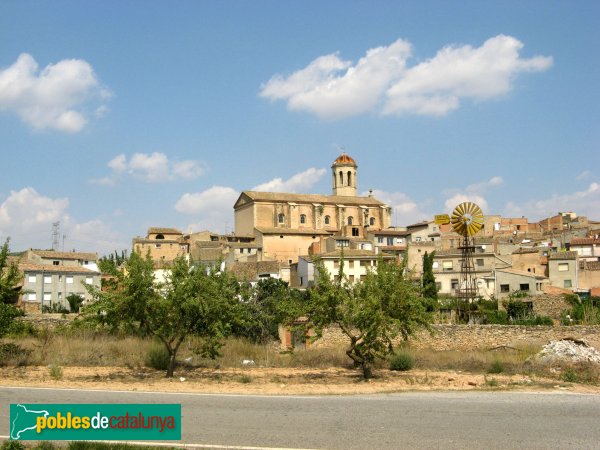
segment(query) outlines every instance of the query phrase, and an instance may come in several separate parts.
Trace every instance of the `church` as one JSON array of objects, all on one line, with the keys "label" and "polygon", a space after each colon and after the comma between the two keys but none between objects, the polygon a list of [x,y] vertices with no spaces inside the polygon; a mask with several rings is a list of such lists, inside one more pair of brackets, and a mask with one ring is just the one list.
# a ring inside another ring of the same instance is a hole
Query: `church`
[{"label": "church", "polygon": [[391,208],[371,195],[363,197],[357,195],[357,163],[349,155],[343,153],[332,163],[332,195],[243,191],[234,205],[235,235],[254,238],[256,244],[261,247],[264,258],[291,264],[297,262],[300,255],[306,255],[310,246],[326,236],[345,236],[357,238],[365,238],[368,232],[389,228],[391,224]]}]

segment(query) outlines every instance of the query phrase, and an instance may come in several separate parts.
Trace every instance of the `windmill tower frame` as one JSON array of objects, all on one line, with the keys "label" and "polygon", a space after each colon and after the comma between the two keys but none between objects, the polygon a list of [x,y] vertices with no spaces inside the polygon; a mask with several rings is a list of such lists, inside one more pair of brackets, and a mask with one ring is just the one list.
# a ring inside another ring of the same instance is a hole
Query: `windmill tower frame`
[{"label": "windmill tower frame", "polygon": [[[473,254],[475,250],[474,240],[474,236],[483,226],[483,214],[481,208],[473,202],[463,202],[456,207],[452,214],[450,222],[455,232],[462,236],[461,244],[459,248],[461,252],[461,266],[459,286],[456,292],[458,314],[459,318],[469,312],[470,317],[471,306],[479,297]],[[461,314],[461,305],[463,309]]]}]

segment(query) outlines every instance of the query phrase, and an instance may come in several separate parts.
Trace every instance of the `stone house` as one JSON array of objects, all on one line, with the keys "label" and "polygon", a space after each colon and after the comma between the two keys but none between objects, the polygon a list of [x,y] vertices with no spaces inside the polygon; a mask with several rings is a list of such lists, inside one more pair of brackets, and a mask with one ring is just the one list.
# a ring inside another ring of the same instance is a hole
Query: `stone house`
[{"label": "stone house", "polygon": [[70,294],[76,294],[80,296],[86,301],[90,301],[91,297],[84,286],[89,285],[100,288],[101,274],[97,266],[97,254],[81,252],[62,252],[34,250],[30,249],[23,254],[19,262],[19,269],[24,275],[22,293],[19,305],[29,312],[41,312],[44,306],[59,305],[64,308],[69,309],[67,298]]},{"label": "stone house", "polygon": [[596,238],[579,238],[575,237],[570,240],[569,247],[571,251],[577,252],[579,260],[590,261],[600,261],[600,239]]},{"label": "stone house", "polygon": [[543,293],[546,285],[549,281],[547,277],[541,274],[519,270],[512,268],[499,268],[494,271],[494,295],[499,301],[508,298],[512,293],[519,292],[523,292],[530,296],[535,296]]},{"label": "stone house", "polygon": [[578,279],[578,275],[577,252],[571,251],[561,251],[549,255],[548,266],[548,270],[550,282],[553,286],[569,289],[575,291],[578,289],[577,283]]},{"label": "stone house", "polygon": [[180,230],[174,228],[152,227],[148,229],[146,237],[135,237],[132,241],[132,247],[133,251],[137,252],[144,256],[149,252],[151,257],[154,261],[172,261],[181,256],[187,256],[189,253],[189,242],[188,237],[183,234]]}]

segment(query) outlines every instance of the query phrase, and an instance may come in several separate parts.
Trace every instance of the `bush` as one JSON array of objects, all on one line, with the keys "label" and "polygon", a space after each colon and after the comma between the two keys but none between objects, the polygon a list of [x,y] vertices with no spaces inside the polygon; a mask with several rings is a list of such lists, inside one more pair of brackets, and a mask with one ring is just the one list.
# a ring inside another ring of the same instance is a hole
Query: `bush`
[{"label": "bush", "polygon": [[504,372],[504,366],[502,362],[498,360],[494,360],[488,369],[488,373],[494,374],[498,374]]},{"label": "bush", "polygon": [[73,293],[70,293],[66,298],[70,308],[70,312],[77,313],[80,311],[80,308],[84,300],[84,299],[81,295]]},{"label": "bush", "polygon": [[404,352],[398,353],[393,355],[390,360],[390,370],[399,371],[408,371],[414,367],[414,359],[411,354]]},{"label": "bush", "polygon": [[52,363],[49,367],[49,373],[51,378],[58,381],[58,380],[62,379],[63,375],[63,372],[62,367],[58,366]]},{"label": "bush", "polygon": [[0,346],[0,365],[6,365],[10,363],[17,365],[22,365],[27,363],[27,359],[31,353],[31,350],[25,349],[18,345],[13,343],[2,343]]},{"label": "bush", "polygon": [[160,345],[155,345],[150,348],[147,354],[146,361],[146,366],[158,370],[167,370],[169,363],[169,355],[167,350],[164,346]]},{"label": "bush", "polygon": [[70,311],[65,307],[62,304],[58,303],[51,302],[50,305],[43,305],[42,308],[42,312],[45,313],[53,313],[68,314]]},{"label": "bush", "polygon": [[24,444],[19,441],[12,440],[8,440],[3,442],[2,446],[0,448],[2,450],[25,450],[26,448]]},{"label": "bush", "polygon": [[564,371],[562,375],[562,380],[566,382],[569,382],[576,383],[579,381],[579,377],[577,373],[573,368],[569,367],[564,370]]},{"label": "bush", "polygon": [[56,448],[54,444],[48,441],[40,441],[35,447],[31,447],[35,450],[53,450]]}]

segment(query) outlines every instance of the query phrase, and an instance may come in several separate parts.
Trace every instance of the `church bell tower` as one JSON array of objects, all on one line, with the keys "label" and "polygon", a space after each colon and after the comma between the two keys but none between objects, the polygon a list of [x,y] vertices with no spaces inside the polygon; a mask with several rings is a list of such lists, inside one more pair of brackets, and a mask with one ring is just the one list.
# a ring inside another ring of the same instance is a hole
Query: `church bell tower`
[{"label": "church bell tower", "polygon": [[357,165],[354,159],[349,156],[345,153],[343,153],[333,162],[332,169],[333,191],[333,196],[349,196],[356,197],[357,193],[357,180],[356,176],[357,170]]}]

